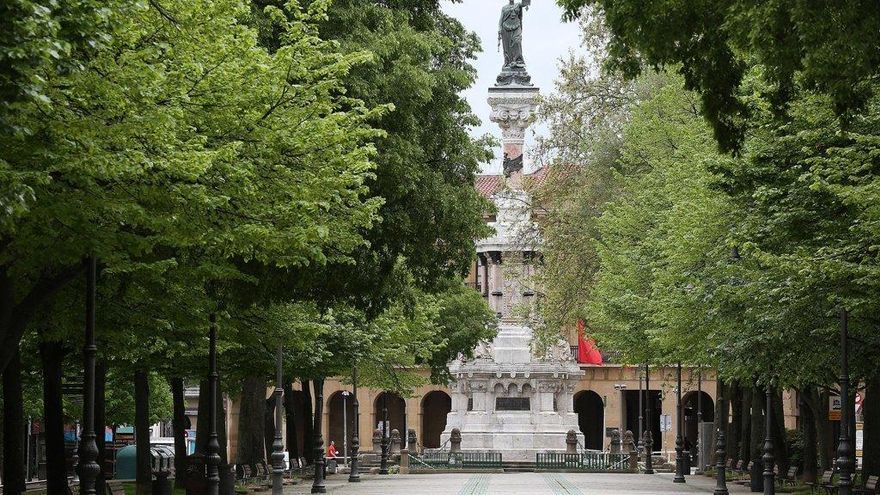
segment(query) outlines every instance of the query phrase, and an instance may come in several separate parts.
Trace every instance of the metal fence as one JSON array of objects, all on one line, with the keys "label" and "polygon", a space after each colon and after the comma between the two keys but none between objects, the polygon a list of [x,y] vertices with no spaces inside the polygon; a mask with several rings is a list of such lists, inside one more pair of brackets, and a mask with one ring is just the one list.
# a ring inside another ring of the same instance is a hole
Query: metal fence
[{"label": "metal fence", "polygon": [[416,463],[425,465],[437,469],[502,469],[502,454],[495,452],[427,452],[420,456],[413,456]]},{"label": "metal fence", "polygon": [[536,454],[536,470],[572,470],[598,472],[630,472],[630,454],[626,453],[591,452],[575,453],[548,452]]}]

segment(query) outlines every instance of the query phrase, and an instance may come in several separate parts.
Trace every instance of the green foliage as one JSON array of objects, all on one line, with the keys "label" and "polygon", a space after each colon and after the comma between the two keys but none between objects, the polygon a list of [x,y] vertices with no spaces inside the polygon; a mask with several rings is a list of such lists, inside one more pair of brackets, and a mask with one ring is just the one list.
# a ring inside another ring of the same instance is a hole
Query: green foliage
[{"label": "green foliage", "polygon": [[759,97],[781,113],[802,89],[828,95],[835,114],[847,120],[864,110],[873,93],[880,60],[880,46],[872,42],[880,28],[880,5],[870,0],[846,2],[790,2],[782,0],[743,2],[728,0],[687,1],[665,0],[647,2],[628,0],[557,0],[571,19],[589,11],[588,5],[602,10],[612,33],[609,65],[633,78],[647,67],[670,67],[681,73],[687,89],[697,91],[701,96],[703,114],[709,119],[722,150],[736,150],[743,144],[750,117],[748,105],[739,93],[749,67],[757,64],[767,69],[762,75],[765,85]]}]

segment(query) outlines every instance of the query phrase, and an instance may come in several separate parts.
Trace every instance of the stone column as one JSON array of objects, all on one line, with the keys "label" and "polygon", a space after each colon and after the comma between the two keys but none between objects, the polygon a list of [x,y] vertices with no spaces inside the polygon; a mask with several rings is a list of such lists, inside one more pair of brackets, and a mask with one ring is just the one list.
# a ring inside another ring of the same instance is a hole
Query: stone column
[{"label": "stone column", "polygon": [[490,87],[488,102],[492,110],[490,120],[498,124],[502,131],[503,163],[504,176],[511,180],[511,188],[520,190],[523,166],[525,135],[538,105],[539,89],[534,87],[508,87]]},{"label": "stone column", "polygon": [[483,381],[476,381],[471,383],[471,388],[473,399],[473,412],[484,412],[488,411],[487,396],[487,382]]}]

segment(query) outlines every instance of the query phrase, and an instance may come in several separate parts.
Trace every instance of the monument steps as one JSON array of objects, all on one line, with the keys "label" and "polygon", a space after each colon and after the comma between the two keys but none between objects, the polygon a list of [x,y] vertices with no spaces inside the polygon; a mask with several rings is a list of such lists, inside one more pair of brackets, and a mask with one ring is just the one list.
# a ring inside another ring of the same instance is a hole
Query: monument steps
[{"label": "monument steps", "polygon": [[502,461],[502,468],[505,473],[530,472],[536,472],[536,463],[529,461]]}]

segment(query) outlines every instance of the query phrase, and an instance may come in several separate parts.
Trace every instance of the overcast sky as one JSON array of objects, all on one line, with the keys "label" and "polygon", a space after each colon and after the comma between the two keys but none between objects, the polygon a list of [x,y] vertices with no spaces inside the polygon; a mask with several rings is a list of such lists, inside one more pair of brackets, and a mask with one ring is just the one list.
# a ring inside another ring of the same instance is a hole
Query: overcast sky
[{"label": "overcast sky", "polygon": [[[532,5],[524,15],[523,51],[526,64],[534,85],[540,89],[543,95],[553,91],[560,58],[567,56],[570,50],[579,47],[579,31],[577,23],[568,23],[561,21],[562,12],[554,0],[533,0]],[[497,29],[501,8],[508,0],[468,0],[455,4],[447,0],[443,2],[445,11],[461,21],[466,28],[477,33],[481,40],[483,49],[475,64],[478,71],[478,81],[465,95],[473,110],[482,121],[482,126],[473,131],[474,135],[492,134],[500,140],[501,135],[499,127],[489,120],[490,110],[487,100],[489,87],[494,85],[503,64],[503,55],[497,51]],[[483,168],[487,172],[498,172],[501,167],[500,149],[493,163]],[[527,146],[535,141],[531,134],[527,139]],[[532,167],[526,156],[526,168],[530,171]],[[544,133],[545,129],[537,128],[533,132]]]}]

